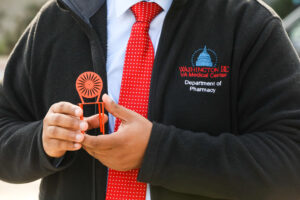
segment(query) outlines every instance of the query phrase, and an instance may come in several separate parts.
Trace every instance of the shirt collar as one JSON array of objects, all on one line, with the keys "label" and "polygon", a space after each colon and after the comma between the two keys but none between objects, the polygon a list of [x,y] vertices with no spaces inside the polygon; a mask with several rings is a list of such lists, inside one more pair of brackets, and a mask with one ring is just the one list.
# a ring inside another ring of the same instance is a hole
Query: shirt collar
[{"label": "shirt collar", "polygon": [[[119,17],[132,7],[132,6],[141,1],[142,0],[111,0],[109,1],[113,1],[113,6],[114,12],[116,17]],[[173,0],[146,0],[149,2],[154,2],[158,4],[163,10],[167,12],[171,6]]]}]

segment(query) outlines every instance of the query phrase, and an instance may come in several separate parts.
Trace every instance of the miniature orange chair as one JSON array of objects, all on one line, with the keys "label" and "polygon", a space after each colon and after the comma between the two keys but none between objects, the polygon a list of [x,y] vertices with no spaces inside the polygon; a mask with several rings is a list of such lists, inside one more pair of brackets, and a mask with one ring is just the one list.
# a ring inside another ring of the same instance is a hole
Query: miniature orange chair
[{"label": "miniature orange chair", "polygon": [[[99,124],[100,132],[105,135],[105,129],[103,117],[104,115],[104,104],[103,102],[99,102],[100,97],[103,87],[103,82],[100,76],[97,74],[93,72],[84,72],[77,78],[76,83],[76,89],[80,97],[81,101],[82,102],[78,104],[81,108],[83,111],[83,106],[86,105],[98,105],[99,119]],[[88,99],[97,97],[97,98],[96,102],[93,102],[85,103],[83,97]],[[83,121],[83,115],[79,118]],[[84,133],[84,131],[81,132]]]}]

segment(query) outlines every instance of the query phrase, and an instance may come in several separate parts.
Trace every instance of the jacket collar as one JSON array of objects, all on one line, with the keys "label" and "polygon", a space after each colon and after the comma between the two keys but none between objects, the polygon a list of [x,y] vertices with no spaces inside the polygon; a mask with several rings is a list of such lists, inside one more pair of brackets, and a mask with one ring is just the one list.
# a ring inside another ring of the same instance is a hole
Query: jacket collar
[{"label": "jacket collar", "polygon": [[85,22],[88,24],[90,24],[90,19],[101,7],[105,2],[105,0],[57,0],[59,4],[60,3],[61,3],[67,7],[67,9],[71,10],[72,11]]},{"label": "jacket collar", "polygon": [[[72,11],[85,22],[85,23],[90,24],[90,19],[102,6],[106,1],[107,0],[57,0],[60,5],[62,4]],[[173,0],[173,2],[180,6],[186,3],[189,0]]]}]

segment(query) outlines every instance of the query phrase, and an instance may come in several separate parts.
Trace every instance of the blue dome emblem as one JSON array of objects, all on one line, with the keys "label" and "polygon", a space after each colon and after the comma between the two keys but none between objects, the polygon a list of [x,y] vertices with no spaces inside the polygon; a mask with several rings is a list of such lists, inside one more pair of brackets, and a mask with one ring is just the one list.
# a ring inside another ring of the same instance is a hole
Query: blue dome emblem
[{"label": "blue dome emblem", "polygon": [[196,62],[196,66],[203,67],[201,66],[212,67],[213,65],[213,63],[212,63],[210,55],[208,54],[206,46],[205,46],[203,51],[200,54]]},{"label": "blue dome emblem", "polygon": [[198,49],[197,52],[196,50],[192,56],[192,66],[195,67],[216,67],[217,63],[217,56],[215,52],[213,50],[209,49],[205,46],[204,48]]}]

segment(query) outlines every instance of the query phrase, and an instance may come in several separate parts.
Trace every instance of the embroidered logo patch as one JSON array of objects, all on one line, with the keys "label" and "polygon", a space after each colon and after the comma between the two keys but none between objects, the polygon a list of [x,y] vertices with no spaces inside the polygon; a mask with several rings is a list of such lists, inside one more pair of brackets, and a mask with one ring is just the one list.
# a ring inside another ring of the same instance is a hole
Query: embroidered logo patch
[{"label": "embroidered logo patch", "polygon": [[218,59],[217,60],[217,55],[213,50],[209,49],[208,50],[206,46],[203,48],[201,48],[197,50],[193,53],[191,62],[193,67],[216,67]]},{"label": "embroidered logo patch", "polygon": [[230,71],[230,67],[226,65],[220,65],[217,54],[214,50],[208,48],[205,46],[197,50],[192,54],[191,62],[191,66],[180,66],[179,69],[180,77],[184,78],[184,84],[188,87],[190,92],[210,93],[214,94],[217,92],[217,88],[221,87],[223,84],[223,79],[227,77]]}]

